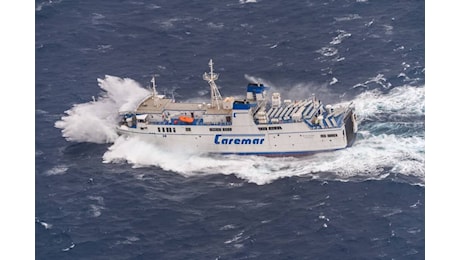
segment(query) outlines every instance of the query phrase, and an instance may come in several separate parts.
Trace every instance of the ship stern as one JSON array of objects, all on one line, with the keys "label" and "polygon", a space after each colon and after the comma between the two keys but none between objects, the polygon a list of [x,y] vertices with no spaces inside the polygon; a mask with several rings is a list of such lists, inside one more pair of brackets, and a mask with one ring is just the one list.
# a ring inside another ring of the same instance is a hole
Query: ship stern
[{"label": "ship stern", "polygon": [[346,137],[347,139],[347,147],[351,147],[356,139],[357,131],[358,131],[357,118],[356,114],[351,108],[347,113],[344,119]]}]

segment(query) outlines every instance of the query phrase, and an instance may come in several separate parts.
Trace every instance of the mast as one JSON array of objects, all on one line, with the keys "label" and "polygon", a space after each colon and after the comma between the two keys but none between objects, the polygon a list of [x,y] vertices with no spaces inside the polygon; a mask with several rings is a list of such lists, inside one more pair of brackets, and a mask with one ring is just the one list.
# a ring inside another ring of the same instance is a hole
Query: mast
[{"label": "mast", "polygon": [[156,97],[158,94],[156,90],[155,77],[153,76],[151,80],[151,84],[150,85],[152,93],[152,97]]},{"label": "mast", "polygon": [[208,73],[205,72],[203,75],[203,79],[209,83],[211,91],[211,107],[215,108],[220,109],[220,105],[222,102],[222,97],[217,86],[214,81],[218,79],[219,74],[214,73],[213,66],[213,62],[211,58],[208,64],[210,68],[210,72]]}]

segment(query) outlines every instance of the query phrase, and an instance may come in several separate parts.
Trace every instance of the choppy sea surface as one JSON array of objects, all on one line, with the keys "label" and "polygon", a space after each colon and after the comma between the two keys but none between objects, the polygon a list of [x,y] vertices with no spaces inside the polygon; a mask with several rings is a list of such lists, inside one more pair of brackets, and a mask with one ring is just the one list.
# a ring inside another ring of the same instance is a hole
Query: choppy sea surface
[{"label": "choppy sea surface", "polygon": [[[96,1],[36,0],[35,9],[35,259],[425,259],[425,1],[326,0],[322,1],[229,0],[223,1]],[[149,92],[147,86],[152,76],[156,75],[157,91],[181,101],[208,100],[209,87],[201,77],[210,58],[219,76],[217,83],[223,96],[242,96],[248,81],[258,81],[280,92],[284,98],[307,98],[313,94],[326,103],[353,103],[358,114],[359,132],[353,147],[344,150],[301,157],[268,158],[256,156],[215,156],[166,151],[137,139],[118,137],[115,132],[118,110],[132,106]]]}]

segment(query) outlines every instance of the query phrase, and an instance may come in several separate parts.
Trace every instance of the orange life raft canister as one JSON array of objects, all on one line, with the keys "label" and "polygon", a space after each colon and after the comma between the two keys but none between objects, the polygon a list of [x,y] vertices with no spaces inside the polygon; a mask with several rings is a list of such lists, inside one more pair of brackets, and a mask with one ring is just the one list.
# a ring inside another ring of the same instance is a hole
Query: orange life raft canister
[{"label": "orange life raft canister", "polygon": [[193,123],[194,119],[192,117],[184,116],[179,116],[179,120],[186,123]]}]

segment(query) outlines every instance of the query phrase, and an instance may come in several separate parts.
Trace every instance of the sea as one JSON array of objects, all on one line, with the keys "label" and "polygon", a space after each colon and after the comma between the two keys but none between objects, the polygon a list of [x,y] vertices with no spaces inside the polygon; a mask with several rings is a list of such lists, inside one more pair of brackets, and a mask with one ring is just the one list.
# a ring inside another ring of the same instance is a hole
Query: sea
[{"label": "sea", "polygon": [[[292,1],[270,0],[223,0],[219,1],[149,0],[90,1],[76,0],[35,0],[35,112],[34,259],[386,259],[425,259],[425,0],[306,0]],[[147,86],[155,75],[157,91],[180,102],[209,100],[209,85],[201,78],[211,58],[219,78],[216,82],[223,96],[243,96],[248,82],[262,83],[281,94],[282,98],[295,100],[314,96],[328,104],[352,104],[356,110],[359,127],[354,145],[343,150],[298,157],[276,157],[196,154],[184,151],[171,151],[134,138],[119,137],[115,131],[119,110],[130,109],[151,91]],[[5,112],[5,122],[12,120]]]}]

